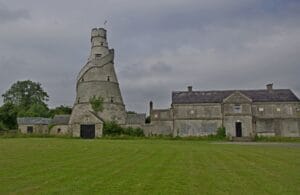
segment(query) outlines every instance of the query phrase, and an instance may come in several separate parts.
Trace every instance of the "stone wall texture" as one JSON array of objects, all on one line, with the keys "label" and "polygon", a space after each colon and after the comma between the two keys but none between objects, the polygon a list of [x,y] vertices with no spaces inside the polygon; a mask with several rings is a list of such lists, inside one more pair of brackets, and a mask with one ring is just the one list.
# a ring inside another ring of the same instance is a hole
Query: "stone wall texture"
[{"label": "stone wall texture", "polygon": [[300,137],[300,105],[299,101],[291,102],[254,102],[243,94],[238,92],[234,92],[220,103],[190,103],[172,104],[171,109],[150,109],[151,124],[144,130],[148,134],[168,134],[172,132],[173,136],[179,136],[183,137],[190,136],[201,136],[213,134],[216,134],[219,127],[225,127],[227,136],[233,137],[237,137],[236,123],[241,123],[242,131],[242,137],[252,137],[256,135],[265,136],[271,136]]}]

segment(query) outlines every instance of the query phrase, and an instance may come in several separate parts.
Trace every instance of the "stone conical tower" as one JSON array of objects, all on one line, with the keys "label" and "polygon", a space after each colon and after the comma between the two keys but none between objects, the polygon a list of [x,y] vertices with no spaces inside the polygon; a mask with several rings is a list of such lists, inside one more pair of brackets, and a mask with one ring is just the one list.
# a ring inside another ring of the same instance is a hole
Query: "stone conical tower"
[{"label": "stone conical tower", "polygon": [[[107,41],[106,30],[102,28],[93,28],[91,34],[91,52],[87,64],[83,67],[78,75],[76,88],[77,94],[70,120],[70,125],[73,136],[81,136],[82,132],[82,126],[87,125],[95,125],[95,136],[102,136],[102,125],[103,121],[115,121],[120,124],[125,124],[126,116],[125,106],[123,102],[117,78],[114,67],[114,49],[109,49]],[[103,103],[104,111],[96,113],[92,109],[90,103],[90,98],[94,96],[104,98],[104,105]]]}]

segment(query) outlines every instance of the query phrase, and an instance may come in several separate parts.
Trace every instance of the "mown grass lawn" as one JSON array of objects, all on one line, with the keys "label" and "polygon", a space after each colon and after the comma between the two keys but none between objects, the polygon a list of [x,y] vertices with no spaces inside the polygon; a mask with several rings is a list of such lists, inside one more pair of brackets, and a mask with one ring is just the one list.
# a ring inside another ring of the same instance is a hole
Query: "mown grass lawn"
[{"label": "mown grass lawn", "polygon": [[300,147],[268,145],[243,145],[215,144],[201,141],[149,140],[92,140],[45,138],[13,138],[11,139],[0,139],[0,194],[16,193],[25,194],[41,193],[82,194],[98,193],[105,194],[216,194],[300,194]]}]

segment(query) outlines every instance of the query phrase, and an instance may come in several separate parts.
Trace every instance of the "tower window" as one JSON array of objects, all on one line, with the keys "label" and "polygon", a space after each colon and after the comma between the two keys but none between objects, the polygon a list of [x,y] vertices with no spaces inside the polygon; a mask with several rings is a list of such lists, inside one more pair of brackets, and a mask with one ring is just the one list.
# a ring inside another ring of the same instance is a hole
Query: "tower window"
[{"label": "tower window", "polygon": [[111,98],[111,103],[115,102],[114,101],[114,98],[112,96]]},{"label": "tower window", "polygon": [[103,46],[103,42],[101,42],[101,46]]},{"label": "tower window", "polygon": [[107,81],[110,81],[110,76],[107,76]]},{"label": "tower window", "polygon": [[100,54],[95,54],[96,59],[97,58],[101,58],[102,55]]}]

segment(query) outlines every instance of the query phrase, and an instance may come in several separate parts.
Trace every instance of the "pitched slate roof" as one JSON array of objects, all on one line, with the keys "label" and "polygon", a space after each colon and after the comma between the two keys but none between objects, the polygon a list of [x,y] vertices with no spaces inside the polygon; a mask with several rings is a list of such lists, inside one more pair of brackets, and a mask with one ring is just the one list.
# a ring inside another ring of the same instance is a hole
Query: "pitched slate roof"
[{"label": "pitched slate roof", "polygon": [[51,122],[51,124],[56,125],[68,125],[70,117],[70,115],[55,115]]},{"label": "pitched slate roof", "polygon": [[50,124],[51,120],[50,118],[34,117],[19,117],[21,118],[17,118],[17,121],[18,125],[46,125]]},{"label": "pitched slate roof", "polygon": [[197,103],[219,103],[223,102],[224,99],[229,96],[233,93],[237,91],[243,94],[249,98],[254,102],[291,102],[300,101],[296,95],[289,89],[273,89],[272,91],[264,90],[235,90],[213,91],[178,91],[172,92],[172,103],[174,104]]}]

